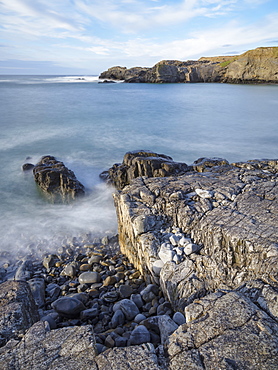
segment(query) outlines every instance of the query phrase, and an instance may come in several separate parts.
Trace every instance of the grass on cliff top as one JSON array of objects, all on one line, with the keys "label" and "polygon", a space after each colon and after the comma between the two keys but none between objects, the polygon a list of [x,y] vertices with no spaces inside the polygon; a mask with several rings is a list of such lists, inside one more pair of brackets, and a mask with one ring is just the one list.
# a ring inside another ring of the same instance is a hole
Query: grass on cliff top
[{"label": "grass on cliff top", "polygon": [[223,62],[219,64],[221,68],[222,67],[226,67],[227,66],[234,61],[237,60],[237,57],[235,57],[231,59]]}]

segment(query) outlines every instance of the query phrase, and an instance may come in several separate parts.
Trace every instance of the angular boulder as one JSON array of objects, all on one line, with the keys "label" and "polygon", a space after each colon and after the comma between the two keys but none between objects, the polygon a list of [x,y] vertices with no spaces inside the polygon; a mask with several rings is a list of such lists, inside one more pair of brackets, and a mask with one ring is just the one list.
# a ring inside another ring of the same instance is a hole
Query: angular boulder
[{"label": "angular boulder", "polygon": [[33,169],[34,178],[39,187],[46,196],[53,202],[68,202],[74,199],[79,196],[84,195],[85,191],[84,187],[77,179],[73,171],[69,170],[64,164],[63,162],[59,161],[53,156],[43,156]]}]

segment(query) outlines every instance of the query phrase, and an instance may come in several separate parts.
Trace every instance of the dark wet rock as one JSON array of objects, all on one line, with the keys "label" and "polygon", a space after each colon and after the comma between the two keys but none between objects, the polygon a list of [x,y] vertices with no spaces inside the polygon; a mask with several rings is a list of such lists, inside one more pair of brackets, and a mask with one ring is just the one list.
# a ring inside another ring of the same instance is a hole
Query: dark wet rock
[{"label": "dark wet rock", "polygon": [[48,284],[48,286],[46,288],[46,292],[48,296],[47,298],[48,302],[52,302],[58,299],[59,296],[61,292],[61,289],[59,285],[54,283],[50,283],[52,284]]},{"label": "dark wet rock", "polygon": [[134,302],[139,309],[144,305],[144,303],[140,294],[133,294],[130,296],[130,300]]},{"label": "dark wet rock", "polygon": [[45,315],[47,316],[43,316],[40,320],[40,321],[44,321],[48,322],[50,329],[52,330],[57,328],[57,324],[53,317],[49,315]]},{"label": "dark wet rock", "polygon": [[147,318],[146,317],[146,316],[140,313],[136,315],[134,319],[134,322],[139,323]]},{"label": "dark wet rock", "polygon": [[127,340],[128,342],[127,338],[126,338],[119,336],[120,337],[116,337],[115,340],[115,346],[118,347],[126,347],[127,345]]},{"label": "dark wet rock", "polygon": [[118,297],[119,296],[117,291],[109,291],[111,292],[104,293],[102,297],[102,298],[105,302],[112,303],[116,301],[117,301]]},{"label": "dark wet rock", "polygon": [[10,338],[16,338],[37,321],[39,320],[38,310],[36,305],[28,283],[21,281],[8,281],[0,284],[0,346],[3,346]]},{"label": "dark wet rock", "polygon": [[[135,151],[126,153],[122,164],[116,164],[111,168],[108,171],[106,178],[107,182],[113,184],[117,189],[121,189],[130,183],[132,179],[143,176],[152,177],[161,177],[180,174],[188,171],[188,166],[184,163],[174,162],[172,158],[163,154],[159,154],[145,150]],[[153,204],[154,196],[151,192],[146,191],[140,195],[150,203]],[[101,175],[102,179],[103,175]]]},{"label": "dark wet rock", "polygon": [[62,316],[69,318],[74,318],[78,317],[81,311],[85,310],[85,306],[84,305],[79,299],[72,297],[62,297],[52,303],[52,306],[57,313]]},{"label": "dark wet rock", "polygon": [[229,165],[229,162],[225,159],[213,157],[214,158],[200,158],[193,162],[193,169],[198,172],[204,172],[209,171],[212,167],[225,165]]},{"label": "dark wet rock", "polygon": [[30,163],[26,163],[22,165],[22,170],[25,171],[29,171],[33,169],[34,167],[34,165]]},{"label": "dark wet rock", "polygon": [[136,345],[145,343],[150,342],[150,338],[151,338],[150,334],[147,328],[143,325],[138,325],[131,333],[129,341],[130,346],[131,345]]},{"label": "dark wet rock", "polygon": [[99,83],[117,83],[115,81],[111,80],[106,80],[102,81],[97,82]]},{"label": "dark wet rock", "polygon": [[99,312],[98,308],[94,307],[93,308],[87,309],[81,312],[80,315],[80,319],[85,321],[91,319],[92,319],[98,316]]},{"label": "dark wet rock", "polygon": [[34,166],[33,171],[34,177],[36,182],[44,194],[53,202],[68,202],[85,193],[84,187],[76,178],[75,174],[65,166],[63,162],[58,161],[55,157],[51,156],[45,156]]}]

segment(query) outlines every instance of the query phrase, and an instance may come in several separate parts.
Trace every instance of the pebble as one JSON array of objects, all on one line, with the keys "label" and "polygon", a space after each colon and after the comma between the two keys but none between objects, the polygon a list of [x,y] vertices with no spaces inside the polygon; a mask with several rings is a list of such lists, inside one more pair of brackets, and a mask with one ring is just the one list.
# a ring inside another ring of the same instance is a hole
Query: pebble
[{"label": "pebble", "polygon": [[139,309],[138,308],[134,302],[128,299],[122,299],[122,300],[118,302],[114,305],[113,310],[114,312],[119,309],[122,310],[122,311],[128,321],[133,320],[135,316],[139,313]]},{"label": "pebble", "polygon": [[181,325],[185,323],[186,323],[186,321],[185,317],[182,313],[178,312],[176,312],[173,316],[173,320],[177,325]]},{"label": "pebble", "polygon": [[[171,315],[170,320],[176,325],[181,325],[185,320],[181,313],[176,313],[171,320],[173,314],[170,303],[165,300],[159,287],[155,284],[146,284],[140,272],[119,251],[117,244],[105,246],[101,244],[101,239],[93,240],[90,235],[90,240],[83,238],[64,239],[63,245],[59,246],[56,253],[46,255],[41,259],[35,261],[29,258],[21,259],[16,265],[10,262],[7,268],[26,280],[40,296],[40,315],[42,320],[48,323],[50,330],[76,325],[92,325],[96,336],[97,348],[99,353],[109,348],[146,343],[150,342],[157,347],[161,344],[158,319],[166,314]],[[184,245],[193,244],[192,240],[181,234],[179,230],[170,229],[163,233],[162,242],[162,249],[170,250],[172,257],[184,258]],[[153,263],[153,271],[159,282],[159,275],[164,263],[160,258]],[[172,324],[167,326],[173,328]]]},{"label": "pebble", "polygon": [[70,297],[62,297],[64,298],[60,298],[52,303],[52,306],[54,310],[62,316],[69,318],[74,318],[78,316],[79,316],[80,312],[86,309],[84,305],[81,301],[76,298]]},{"label": "pebble", "polygon": [[131,301],[133,301],[139,309],[143,307],[144,304],[142,298],[140,294],[132,294],[130,297]]},{"label": "pebble", "polygon": [[140,294],[142,298],[145,302],[150,302],[155,298],[156,298],[159,292],[159,289],[157,285],[153,284],[148,284],[146,288],[141,291]]},{"label": "pebble", "polygon": [[134,322],[139,323],[147,318],[146,317],[146,316],[140,313],[136,315],[134,319]]},{"label": "pebble", "polygon": [[87,272],[84,272],[80,275],[78,279],[81,285],[82,284],[86,284],[99,283],[101,281],[101,277],[99,273],[95,271],[91,271]]},{"label": "pebble", "polygon": [[129,298],[133,292],[133,290],[131,286],[127,285],[120,285],[119,288],[119,294],[121,298]]},{"label": "pebble", "polygon": [[108,276],[103,282],[103,286],[113,285],[118,281],[116,277],[114,276]]},{"label": "pebble", "polygon": [[156,260],[153,264],[152,268],[155,275],[158,276],[159,276],[162,268],[163,268],[164,264],[164,262],[160,259],[158,260]]},{"label": "pebble", "polygon": [[116,327],[120,326],[124,325],[125,321],[125,317],[122,311],[122,310],[119,309],[115,311],[113,317],[112,315],[111,323],[111,327],[114,328],[118,328]]}]

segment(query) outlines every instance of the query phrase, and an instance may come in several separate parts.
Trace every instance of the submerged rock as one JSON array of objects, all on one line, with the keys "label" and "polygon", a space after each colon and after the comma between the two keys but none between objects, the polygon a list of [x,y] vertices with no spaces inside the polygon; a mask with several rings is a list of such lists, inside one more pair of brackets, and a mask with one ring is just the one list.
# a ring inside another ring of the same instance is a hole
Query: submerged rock
[{"label": "submerged rock", "polygon": [[59,161],[53,156],[45,156],[34,166],[33,171],[34,177],[36,182],[44,194],[53,202],[68,202],[85,193],[84,187],[77,179],[74,173],[65,166],[63,162]]}]

